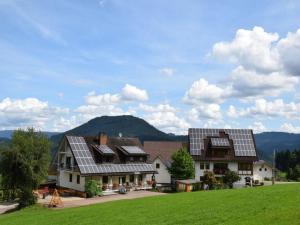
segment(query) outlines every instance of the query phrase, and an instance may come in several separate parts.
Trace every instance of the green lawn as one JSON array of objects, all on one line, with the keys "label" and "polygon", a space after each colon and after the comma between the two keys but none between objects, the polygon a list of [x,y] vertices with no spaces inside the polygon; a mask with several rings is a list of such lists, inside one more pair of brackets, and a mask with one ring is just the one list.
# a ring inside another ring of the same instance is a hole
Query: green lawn
[{"label": "green lawn", "polygon": [[300,224],[300,184],[290,184],[286,185],[281,185],[233,190],[202,191],[198,192],[173,194],[162,196],[150,197],[139,199],[118,201],[82,207],[57,210],[53,210],[36,206],[16,212],[10,214],[0,215],[0,225],[8,224],[15,225],[19,224],[24,225],[40,225],[47,224],[51,225],[100,224],[116,224],[120,225],[129,224],[203,224],[227,224],[234,225],[241,224],[245,225],[250,224],[287,224],[289,225]]}]

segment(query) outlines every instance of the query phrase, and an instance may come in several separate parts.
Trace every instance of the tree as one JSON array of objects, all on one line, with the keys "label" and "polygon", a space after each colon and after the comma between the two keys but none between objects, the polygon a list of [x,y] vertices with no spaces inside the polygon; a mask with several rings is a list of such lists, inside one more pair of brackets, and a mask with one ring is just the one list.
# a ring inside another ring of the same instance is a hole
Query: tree
[{"label": "tree", "polygon": [[50,151],[51,144],[47,137],[40,132],[36,132],[33,128],[29,128],[26,130],[18,130],[13,133],[12,140],[10,146],[2,152],[0,162],[0,170],[2,174],[2,185],[4,189],[9,190],[8,198],[14,198],[18,190],[19,193],[19,207],[24,207],[35,203],[36,200],[33,194],[33,190],[38,188],[40,184],[47,176],[50,159]]},{"label": "tree", "polygon": [[202,179],[203,183],[204,184],[208,185],[209,189],[213,189],[216,184],[217,184],[217,179],[216,181],[215,174],[211,171],[204,171],[204,174]]},{"label": "tree", "polygon": [[88,199],[89,198],[100,195],[102,191],[101,190],[98,186],[97,182],[94,180],[90,180],[86,182],[85,187],[85,191],[87,195]]},{"label": "tree", "polygon": [[232,171],[228,170],[228,172],[227,170],[223,178],[223,182],[228,185],[229,188],[233,188],[233,184],[241,179],[239,175],[234,171]]},{"label": "tree", "polygon": [[191,157],[186,148],[181,148],[172,155],[172,161],[171,165],[168,169],[169,172],[174,178],[179,179],[190,179],[194,178],[194,165],[192,157]]}]

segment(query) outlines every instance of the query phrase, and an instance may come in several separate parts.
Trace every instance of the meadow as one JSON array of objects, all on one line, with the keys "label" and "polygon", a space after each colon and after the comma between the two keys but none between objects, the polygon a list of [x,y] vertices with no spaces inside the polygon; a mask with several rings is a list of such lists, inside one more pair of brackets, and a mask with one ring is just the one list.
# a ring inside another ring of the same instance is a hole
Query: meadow
[{"label": "meadow", "polygon": [[252,188],[236,189],[230,190],[202,191],[187,193],[180,193],[129,200],[123,200],[112,202],[74,208],[62,209],[49,209],[38,205],[8,214],[0,215],[0,225],[71,225],[80,224],[84,225],[109,224],[140,224],[203,224],[212,225],[221,224],[236,225],[241,224],[245,225],[250,224],[287,224],[289,225],[300,224],[300,184],[287,184],[285,185],[280,185]]}]

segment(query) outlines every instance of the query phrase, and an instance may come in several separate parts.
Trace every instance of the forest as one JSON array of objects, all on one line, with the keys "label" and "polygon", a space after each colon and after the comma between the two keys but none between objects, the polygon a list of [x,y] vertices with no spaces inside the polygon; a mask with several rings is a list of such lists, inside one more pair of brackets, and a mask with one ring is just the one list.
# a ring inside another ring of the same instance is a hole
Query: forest
[{"label": "forest", "polygon": [[292,151],[288,150],[284,150],[286,151],[281,151],[276,154],[276,168],[285,174],[287,180],[300,181],[300,150],[294,150]]}]

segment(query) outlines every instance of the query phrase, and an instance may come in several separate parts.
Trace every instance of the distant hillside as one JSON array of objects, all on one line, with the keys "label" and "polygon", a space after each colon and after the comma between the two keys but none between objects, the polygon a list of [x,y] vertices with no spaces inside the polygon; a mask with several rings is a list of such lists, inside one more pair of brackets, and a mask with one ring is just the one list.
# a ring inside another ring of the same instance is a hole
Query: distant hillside
[{"label": "distant hillside", "polygon": [[[11,139],[12,133],[13,135],[14,130],[4,130],[0,131],[0,138],[4,138]],[[50,138],[54,135],[56,135],[60,133],[58,132],[52,132],[42,131],[42,133],[43,133],[49,138]]]},{"label": "distant hillside", "polygon": [[142,119],[132,116],[126,115],[121,116],[104,116],[95,118],[75,128],[60,134],[52,136],[51,139],[54,144],[53,154],[54,153],[60,141],[65,134],[74,135],[90,136],[94,136],[99,134],[99,132],[103,132],[110,136],[119,136],[120,133],[125,137],[137,137],[143,142],[144,140],[161,141],[168,141],[181,139],[186,141],[187,137],[185,136],[179,136],[169,135],[159,130]]},{"label": "distant hillside", "polygon": [[264,132],[259,134],[255,134],[256,145],[262,158],[267,159],[265,160],[270,160],[272,157],[273,150],[280,151],[290,149],[288,150],[300,149],[300,134],[287,133],[281,132]]},{"label": "distant hillside", "polygon": [[58,135],[54,135],[51,139],[54,141],[60,140],[63,135],[68,134],[88,136],[92,136],[97,135],[101,132],[104,132],[110,136],[117,136],[121,133],[125,137],[138,137],[141,141],[146,140],[171,140],[177,137],[176,136],[172,136],[165,133],[159,130],[142,119],[132,116],[125,115],[123,116],[104,116],[95,118],[75,128],[65,132]]}]

